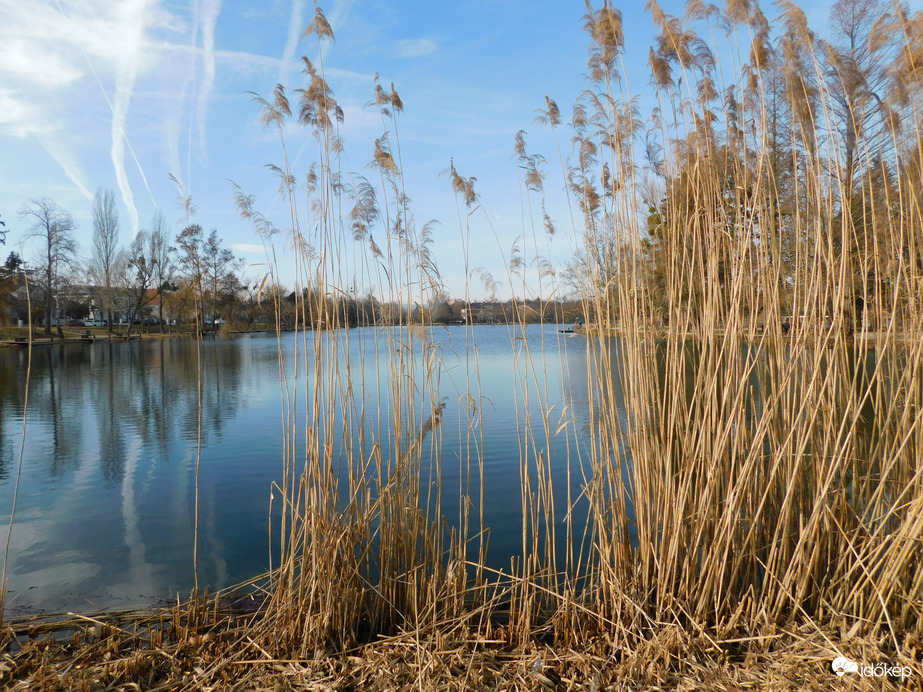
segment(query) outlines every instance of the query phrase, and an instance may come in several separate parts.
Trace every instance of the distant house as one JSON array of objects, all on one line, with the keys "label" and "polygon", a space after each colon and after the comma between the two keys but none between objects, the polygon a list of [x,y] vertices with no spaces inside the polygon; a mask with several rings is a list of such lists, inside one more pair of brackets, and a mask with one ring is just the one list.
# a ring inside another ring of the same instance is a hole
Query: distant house
[{"label": "distant house", "polygon": [[474,323],[494,323],[503,321],[503,313],[500,304],[493,302],[471,302],[461,309],[462,318],[467,322]]},{"label": "distant house", "polygon": [[[131,320],[161,319],[160,297],[156,289],[147,289],[137,315],[131,315],[137,303],[137,295],[123,289],[113,287],[108,290],[103,286],[84,284],[70,286],[62,296],[66,300],[85,305],[89,311],[88,320],[103,323],[109,318],[107,313],[111,313],[113,324],[123,324]],[[108,300],[104,299],[108,292]]]}]

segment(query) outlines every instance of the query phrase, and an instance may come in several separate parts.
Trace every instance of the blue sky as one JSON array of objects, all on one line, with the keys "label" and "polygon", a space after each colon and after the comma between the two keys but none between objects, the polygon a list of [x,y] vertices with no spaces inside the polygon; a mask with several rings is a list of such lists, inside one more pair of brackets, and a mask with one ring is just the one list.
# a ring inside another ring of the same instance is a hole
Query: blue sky
[{"label": "blue sky", "polygon": [[[175,234],[186,222],[170,174],[183,181],[197,208],[196,222],[214,229],[249,263],[248,276],[261,277],[263,256],[251,226],[236,215],[230,178],[258,197],[258,206],[281,224],[283,208],[275,199],[276,182],[263,164],[280,162],[277,140],[259,125],[257,108],[247,91],[268,95],[278,81],[292,90],[304,84],[299,55],[317,59],[316,41],[300,37],[314,10],[308,0],[269,0],[259,3],[207,0],[0,0],[0,214],[9,232],[3,255],[19,248],[25,225],[17,211],[32,198],[49,197],[72,213],[78,225],[77,238],[87,256],[90,248],[92,194],[100,186],[114,190],[118,202],[123,246],[161,210]],[[561,232],[535,250],[557,262],[571,255],[575,242],[559,191],[562,185],[552,139],[533,120],[546,95],[556,99],[566,120],[575,97],[583,87],[588,43],[582,28],[586,6],[577,0],[462,0],[452,3],[329,0],[321,4],[337,38],[323,55],[328,81],[345,112],[343,130],[351,168],[361,173],[383,128],[377,112],[364,106],[371,99],[375,72],[386,87],[393,81],[406,107],[398,122],[407,187],[419,226],[431,217],[441,222],[433,250],[451,295],[463,295],[465,281],[455,203],[447,179],[438,175],[452,161],[463,176],[475,176],[485,215],[474,216],[469,265],[486,267],[505,283],[502,257],[524,228],[512,139],[523,128],[531,149],[549,157],[549,212],[561,221]],[[630,89],[638,93],[647,89],[647,54],[654,29],[639,0],[614,3],[624,12]],[[803,2],[815,26],[823,26],[831,1]],[[292,150],[312,142],[306,131],[289,134]],[[682,2],[666,0],[660,4],[667,13],[682,14]],[[28,261],[38,249],[27,245],[21,250]],[[293,277],[284,270],[281,277],[291,286]]]}]

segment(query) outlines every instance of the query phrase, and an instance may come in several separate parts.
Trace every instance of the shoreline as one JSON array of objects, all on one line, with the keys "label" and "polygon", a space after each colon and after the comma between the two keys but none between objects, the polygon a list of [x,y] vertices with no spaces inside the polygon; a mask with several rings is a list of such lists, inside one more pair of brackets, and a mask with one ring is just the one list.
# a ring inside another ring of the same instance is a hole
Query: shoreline
[{"label": "shoreline", "polygon": [[431,625],[406,627],[340,648],[333,643],[309,656],[273,650],[273,623],[265,591],[262,599],[247,603],[246,596],[191,599],[166,607],[27,618],[6,622],[0,633],[0,651],[4,653],[0,681],[8,690],[151,689],[165,691],[198,689],[377,690],[409,689],[598,690],[637,689],[716,690],[743,689],[835,689],[860,682],[858,673],[841,682],[832,668],[832,660],[845,655],[865,666],[883,665],[896,674],[875,677],[877,690],[909,689],[920,680],[919,645],[907,640],[918,660],[889,651],[889,636],[853,636],[833,622],[794,621],[781,626],[714,628],[698,623],[652,623],[638,631],[623,631],[620,636],[591,625],[599,616],[589,611],[570,619],[569,628],[553,621],[561,612],[534,622],[530,632],[517,632],[493,609],[474,608],[436,618]]},{"label": "shoreline", "polygon": [[[103,328],[91,328],[78,332],[71,329],[64,330],[65,336],[39,334],[33,333],[31,341],[33,346],[89,344],[103,342],[112,342],[157,339],[182,338],[195,338],[196,334],[191,331],[178,331],[162,333],[158,331],[144,332],[133,332],[129,334],[110,333]],[[6,327],[0,329],[0,347],[29,347],[29,334],[27,328]],[[259,334],[273,334],[275,330],[250,330],[211,332],[204,333],[203,337],[210,337],[218,335]]]}]

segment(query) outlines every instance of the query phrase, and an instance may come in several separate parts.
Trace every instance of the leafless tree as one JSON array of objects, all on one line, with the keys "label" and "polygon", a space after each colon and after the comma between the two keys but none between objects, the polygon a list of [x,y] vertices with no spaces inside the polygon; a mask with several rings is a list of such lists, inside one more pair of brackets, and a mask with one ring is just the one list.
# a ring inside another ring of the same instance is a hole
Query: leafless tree
[{"label": "leafless tree", "polygon": [[168,227],[162,214],[158,211],[153,217],[151,230],[148,239],[148,254],[153,264],[153,287],[156,291],[156,299],[158,303],[161,332],[163,332],[166,313],[164,306],[167,297],[172,290],[175,268],[171,251]]},{"label": "leafless tree", "polygon": [[43,198],[32,200],[20,210],[20,215],[31,224],[26,234],[26,239],[36,238],[41,240],[43,249],[39,263],[41,268],[40,274],[43,278],[42,290],[44,295],[44,313],[45,333],[50,335],[52,321],[56,315],[56,297],[63,280],[75,262],[77,251],[77,246],[73,236],[75,224],[70,213],[62,209],[51,199]]},{"label": "leafless tree", "polygon": [[119,220],[112,191],[98,188],[94,197],[93,210],[93,255],[90,266],[90,274],[94,281],[103,288],[102,295],[102,307],[107,317],[110,333],[112,329],[112,299],[113,273],[117,252],[119,229]]},{"label": "leafless tree", "polygon": [[154,287],[157,260],[151,256],[150,233],[141,229],[132,241],[127,250],[120,252],[114,266],[114,272],[121,292],[127,299],[124,306],[127,314],[128,334],[130,334],[135,321],[141,319],[142,309],[153,301],[150,292]]},{"label": "leafless tree", "polygon": [[893,15],[894,4],[889,0],[836,0],[830,12],[832,33],[831,42],[821,41],[822,58],[825,66],[827,87],[831,102],[831,114],[843,156],[845,194],[850,195],[854,176],[862,162],[886,156],[893,143],[892,130],[899,126],[899,115],[890,102],[888,91],[891,81],[891,67],[900,49],[900,42],[895,40],[898,27]]},{"label": "leafless tree", "polygon": [[177,239],[178,264],[181,271],[192,285],[199,302],[197,309],[201,326],[207,323],[214,325],[222,315],[223,308],[232,304],[236,299],[241,287],[236,275],[241,265],[240,259],[234,256],[230,249],[224,247],[217,232],[214,228],[206,237],[203,229],[197,223],[184,228]]}]

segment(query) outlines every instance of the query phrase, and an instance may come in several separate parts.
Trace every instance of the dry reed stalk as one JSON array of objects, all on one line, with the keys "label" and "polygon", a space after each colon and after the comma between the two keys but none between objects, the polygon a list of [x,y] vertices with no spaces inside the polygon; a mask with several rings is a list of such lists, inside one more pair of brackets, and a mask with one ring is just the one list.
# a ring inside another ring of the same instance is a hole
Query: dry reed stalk
[{"label": "dry reed stalk", "polygon": [[[718,631],[844,617],[897,639],[919,613],[920,579],[914,575],[922,529],[912,510],[923,503],[918,465],[921,347],[906,336],[923,324],[916,295],[921,211],[911,176],[923,167],[919,136],[893,143],[895,173],[868,151],[845,166],[817,141],[817,130],[836,131],[836,97],[796,10],[787,8],[785,32],[775,43],[757,5],[723,16],[715,10],[691,12],[715,40],[715,26],[747,26],[754,43],[749,61],[736,57],[730,70],[721,65],[722,55],[677,18],[657,14],[661,33],[652,54],[660,108],[646,135],[650,182],[640,177],[637,148],[644,122],[622,78],[620,16],[607,5],[588,14],[593,84],[574,111],[574,165],[560,158],[569,194],[583,215],[586,268],[596,289],[586,296],[586,311],[598,321],[587,359],[592,419],[588,454],[552,460],[547,454],[554,431],[545,386],[535,371],[542,345],[524,343],[519,387],[523,550],[507,594],[513,632],[524,643],[547,622],[574,623],[581,602],[595,602],[596,627],[635,635],[665,622]],[[422,488],[426,431],[440,406],[438,354],[402,311],[398,334],[376,335],[376,346],[393,354],[385,359],[391,392],[372,413],[361,404],[364,383],[350,382],[350,337],[333,296],[345,296],[352,273],[403,305],[422,304],[439,281],[428,253],[431,228],[416,234],[399,165],[387,134],[372,149],[379,187],[347,171],[355,204],[348,223],[340,217],[335,102],[319,69],[306,62],[311,86],[302,92],[301,123],[313,128],[319,151],[303,205],[288,185],[302,289],[295,293],[304,324],[316,318],[330,331],[301,332],[297,379],[310,372],[305,402],[286,384],[286,465],[277,616],[288,626],[287,646],[341,648],[361,638],[357,622],[375,632],[439,619],[440,607],[459,613],[485,577],[486,545],[481,537],[472,585],[456,567],[468,563],[469,512],[464,501],[447,550],[439,525],[443,473],[436,434],[427,454],[436,489]],[[541,256],[540,228],[555,229],[541,201],[545,173],[519,134],[515,144],[522,177],[523,234],[510,254],[508,282],[545,296],[544,274],[530,287],[523,269],[529,255]],[[451,163],[446,173],[458,200],[460,235],[466,246],[479,201],[473,185]],[[559,541],[552,469],[561,462],[568,468],[566,535]],[[482,438],[472,435],[480,391],[470,391],[465,452],[483,480]],[[589,516],[585,531],[575,528],[571,473],[581,476]],[[385,126],[404,106],[376,83],[375,99]],[[287,101],[278,87],[275,107],[263,102],[282,138]],[[550,99],[542,117],[555,128],[561,117]],[[334,229],[346,226],[361,245],[351,248]],[[383,221],[388,242],[378,245],[370,234]],[[334,453],[330,432],[340,434],[344,449]],[[303,461],[293,457],[301,438],[308,450]],[[640,198],[652,202],[647,218],[637,209]],[[540,426],[533,419],[532,404],[544,412]],[[305,407],[302,438],[294,425]],[[558,637],[576,636],[563,624]],[[481,494],[479,538],[484,535]]]},{"label": "dry reed stalk", "polygon": [[[299,201],[284,147],[285,123],[292,111],[283,88],[277,87],[272,102],[259,98],[266,123],[278,126],[285,167],[276,168],[292,211],[291,241],[297,253],[295,360],[288,364],[280,358],[285,446],[282,498],[281,550],[273,574],[277,588],[268,604],[261,645],[274,652],[306,656],[330,649],[343,650],[362,640],[413,622],[422,626],[460,608],[469,585],[465,575],[468,515],[460,515],[461,531],[446,535],[442,525],[439,432],[441,413],[438,355],[426,332],[419,332],[405,313],[398,314],[398,329],[379,332],[372,353],[351,344],[348,286],[354,276],[378,283],[378,292],[398,305],[425,304],[440,280],[429,255],[432,229],[429,224],[417,232],[388,134],[375,142],[373,164],[381,186],[376,190],[368,181],[338,169],[339,143],[335,127],[341,111],[325,82],[323,65],[305,62],[309,85],[300,94],[298,121],[311,130],[317,143],[317,161],[308,174],[307,199]],[[402,109],[394,87],[388,95],[376,84],[376,99],[384,122]],[[368,245],[368,257],[353,251],[335,229],[352,226],[354,239]],[[378,358],[385,382],[364,382],[366,358]],[[371,225],[380,218],[384,221],[387,241],[380,246],[370,236]],[[322,20],[319,9],[311,28],[321,41],[333,38]],[[250,198],[238,196],[242,212],[259,222]],[[378,387],[377,409],[368,409],[366,388]],[[356,203],[347,222],[341,214],[349,194]]]},{"label": "dry reed stalk", "polygon": [[[889,159],[865,158],[847,166],[816,145],[813,128],[836,132],[836,113],[820,59],[808,55],[807,77],[818,81],[807,104],[803,92],[789,91],[791,180],[780,183],[783,165],[769,155],[780,148],[767,113],[773,64],[749,64],[721,88],[745,93],[751,77],[747,111],[732,113],[692,87],[706,79],[721,84],[712,50],[679,21],[665,16],[659,58],[672,65],[686,92],[681,97],[673,77],[661,81],[661,138],[681,137],[662,163],[663,203],[646,218],[635,208],[642,191],[632,174],[616,188],[587,190],[581,181],[597,179],[587,162],[612,170],[635,171],[632,125],[619,117],[629,98],[611,74],[599,82],[597,96],[586,101],[599,130],[578,129],[582,150],[595,152],[575,169],[575,189],[582,189],[588,248],[603,247],[613,233],[618,252],[592,255],[596,286],[617,285],[616,303],[602,290],[589,297],[589,310],[602,323],[618,323],[618,357],[609,361],[609,336],[599,336],[601,382],[622,384],[631,418],[625,428],[612,390],[600,396],[599,447],[593,462],[610,483],[591,486],[595,552],[611,608],[628,592],[655,619],[680,611],[680,621],[715,626],[742,618],[752,626],[807,619],[851,618],[869,632],[885,631],[895,643],[920,618],[920,524],[913,510],[921,502],[919,302],[916,295],[921,228],[913,172],[919,158],[919,129],[904,149],[896,139]],[[610,523],[612,499],[630,496],[635,517],[619,511]],[[627,439],[629,482],[622,481],[619,440]],[[615,548],[635,527],[639,545],[628,553]],[[734,134],[735,123],[748,116],[754,125],[745,137]],[[811,133],[795,118],[807,108],[811,114]],[[607,145],[613,134],[627,136],[627,146]],[[784,316],[795,315],[791,334],[782,332]],[[590,14],[594,26],[604,21],[604,12]]]},{"label": "dry reed stalk", "polygon": [[4,550],[3,566],[0,572],[0,628],[3,627],[6,612],[7,584],[7,567],[9,563],[9,552],[18,499],[25,450],[29,393],[29,384],[31,380],[31,360],[33,344],[33,337],[31,293],[29,287],[28,277],[24,273],[24,284],[26,291],[26,300],[28,315],[28,333],[27,362],[23,404],[22,427],[22,437],[18,457],[16,475]]}]

